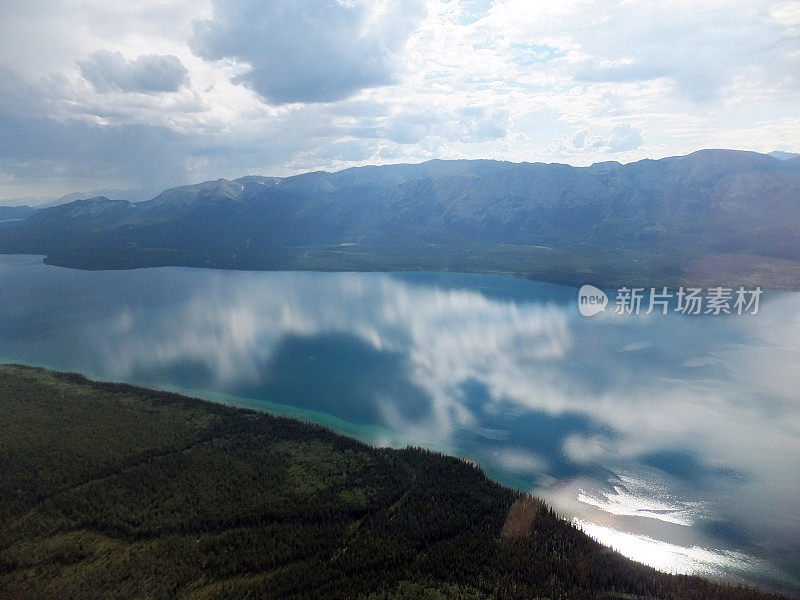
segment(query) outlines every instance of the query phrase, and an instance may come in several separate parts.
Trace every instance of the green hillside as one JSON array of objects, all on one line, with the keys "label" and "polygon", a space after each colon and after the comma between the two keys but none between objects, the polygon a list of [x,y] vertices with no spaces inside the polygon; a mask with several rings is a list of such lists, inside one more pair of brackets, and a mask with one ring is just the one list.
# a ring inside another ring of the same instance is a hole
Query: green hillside
[{"label": "green hillside", "polygon": [[418,449],[376,449],[310,424],[125,385],[90,382],[83,377],[18,366],[0,366],[0,599],[118,599],[353,598],[371,599],[652,598],[769,598],[763,593],[710,583],[697,578],[669,576],[631,562],[591,540],[537,501],[489,481],[478,469],[463,461]]}]

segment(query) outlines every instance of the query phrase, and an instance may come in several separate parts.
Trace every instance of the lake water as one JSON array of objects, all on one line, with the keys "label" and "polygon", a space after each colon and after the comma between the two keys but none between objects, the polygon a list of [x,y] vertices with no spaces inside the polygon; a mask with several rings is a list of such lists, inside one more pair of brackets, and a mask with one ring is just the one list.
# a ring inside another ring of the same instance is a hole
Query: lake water
[{"label": "lake water", "polygon": [[611,310],[588,319],[579,314],[576,289],[494,275],[273,272],[240,272],[176,268],[89,272],[46,266],[35,256],[0,256],[0,361],[26,363],[79,372],[95,378],[138,383],[309,419],[377,445],[420,445],[475,460],[493,479],[540,495],[593,536],[633,558],[667,571],[704,574],[800,590],[800,293],[764,293],[758,315],[693,317],[679,314],[615,315]]}]

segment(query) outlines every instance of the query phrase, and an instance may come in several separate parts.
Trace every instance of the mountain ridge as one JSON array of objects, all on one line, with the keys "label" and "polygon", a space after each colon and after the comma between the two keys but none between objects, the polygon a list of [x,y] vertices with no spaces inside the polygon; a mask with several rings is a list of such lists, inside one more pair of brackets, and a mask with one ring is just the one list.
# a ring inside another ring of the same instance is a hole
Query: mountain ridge
[{"label": "mountain ridge", "polygon": [[[319,171],[284,178],[253,176],[168,188],[152,199],[131,204],[97,199],[66,215],[59,206],[40,209],[23,221],[5,225],[0,232],[0,251],[46,254],[50,263],[81,268],[122,268],[169,265],[248,269],[384,270],[411,269],[503,272],[560,283],[577,284],[588,280],[601,285],[759,284],[768,287],[800,289],[800,160],[734,150],[702,150],[683,156],[621,164],[610,160],[583,168],[556,163],[519,163],[485,160],[434,160],[416,164],[355,167],[332,173]],[[694,263],[716,256],[724,256],[717,277],[698,276]],[[749,266],[747,272],[731,269],[733,255]]]}]

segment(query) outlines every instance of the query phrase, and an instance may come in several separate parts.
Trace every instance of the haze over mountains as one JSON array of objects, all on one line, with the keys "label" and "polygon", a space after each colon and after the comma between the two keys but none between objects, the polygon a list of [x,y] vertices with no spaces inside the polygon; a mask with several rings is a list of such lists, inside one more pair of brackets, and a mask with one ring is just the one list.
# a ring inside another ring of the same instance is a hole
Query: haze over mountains
[{"label": "haze over mountains", "polygon": [[582,168],[559,164],[497,162],[486,160],[429,161],[421,164],[350,168],[336,173],[316,172],[285,178],[248,176],[232,181],[220,180],[169,189],[150,200],[137,203],[98,197],[37,210],[23,219],[0,224],[0,252],[46,254],[48,263],[79,268],[123,268],[170,265],[249,269],[391,270],[402,269],[497,271],[568,284],[591,282],[600,285],[749,284],[785,288],[800,288],[800,156],[724,150],[704,150],[685,156],[623,164],[611,161]]}]

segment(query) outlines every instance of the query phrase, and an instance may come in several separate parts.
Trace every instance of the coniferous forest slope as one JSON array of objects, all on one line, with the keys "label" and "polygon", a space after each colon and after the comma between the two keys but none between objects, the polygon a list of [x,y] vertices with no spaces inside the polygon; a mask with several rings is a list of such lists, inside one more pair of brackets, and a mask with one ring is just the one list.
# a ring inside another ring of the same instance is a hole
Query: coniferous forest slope
[{"label": "coniferous forest slope", "polygon": [[0,599],[183,598],[299,598],[424,599],[597,598],[778,598],[750,590],[723,586],[692,577],[665,575],[630,561],[601,546],[553,514],[538,501],[495,484],[467,462],[417,449],[376,449],[309,424],[126,385],[94,383],[82,377],[20,366],[0,366]]},{"label": "coniferous forest slope", "polygon": [[800,157],[780,157],[732,150],[704,150],[685,156],[629,163],[605,162],[582,168],[553,164],[486,161],[432,161],[421,164],[354,168],[335,173],[315,172],[288,178],[246,177],[232,181],[220,180],[166,190],[152,200],[136,203],[99,197],[39,210],[21,220],[0,223],[0,252],[45,254],[49,263],[78,268],[126,268],[172,265],[242,269],[399,270],[412,269],[510,273],[539,280],[576,285],[589,282],[610,287],[625,285],[757,285],[800,290]]}]

